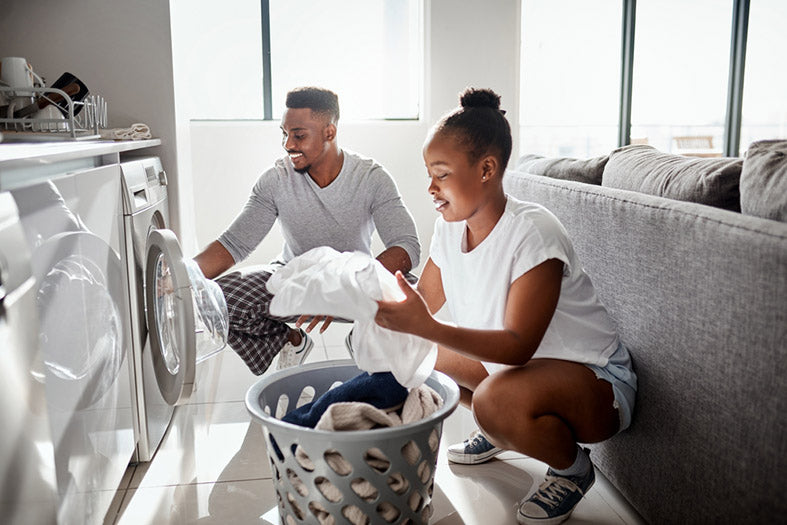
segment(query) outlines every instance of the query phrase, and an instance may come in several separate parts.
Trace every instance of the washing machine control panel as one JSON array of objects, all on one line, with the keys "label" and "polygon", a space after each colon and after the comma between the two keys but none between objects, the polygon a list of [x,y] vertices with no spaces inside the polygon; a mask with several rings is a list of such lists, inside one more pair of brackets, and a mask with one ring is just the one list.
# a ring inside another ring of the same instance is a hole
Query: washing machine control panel
[{"label": "washing machine control panel", "polygon": [[126,161],[121,164],[121,168],[123,176],[124,202],[124,210],[127,215],[132,215],[137,212],[157,204],[166,197],[167,176],[158,157],[142,157]]}]

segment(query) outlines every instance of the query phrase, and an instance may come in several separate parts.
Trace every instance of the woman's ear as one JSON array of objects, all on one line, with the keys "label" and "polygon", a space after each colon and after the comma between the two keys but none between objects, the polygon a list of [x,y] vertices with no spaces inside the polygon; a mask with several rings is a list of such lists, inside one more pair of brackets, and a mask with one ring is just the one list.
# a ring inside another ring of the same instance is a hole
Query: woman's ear
[{"label": "woman's ear", "polygon": [[497,173],[498,167],[498,161],[496,157],[492,155],[489,155],[481,159],[482,181],[490,180]]}]

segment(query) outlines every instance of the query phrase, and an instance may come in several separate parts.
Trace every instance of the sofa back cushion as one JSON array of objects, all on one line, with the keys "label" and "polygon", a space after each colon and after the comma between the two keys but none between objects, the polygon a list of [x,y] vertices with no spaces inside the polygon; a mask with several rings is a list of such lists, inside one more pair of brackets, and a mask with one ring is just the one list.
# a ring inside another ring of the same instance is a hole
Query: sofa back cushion
[{"label": "sofa back cushion", "polygon": [[602,185],[613,188],[636,191],[647,194],[708,205],[734,211],[740,211],[740,190],[739,185],[743,160],[735,158],[694,158],[664,153],[648,145],[630,145],[613,150],[603,172]]},{"label": "sofa back cushion", "polygon": [[746,214],[779,221],[787,222],[787,140],[769,140],[756,142],[750,145],[743,162],[740,185],[741,212]]},{"label": "sofa back cushion", "polygon": [[547,158],[532,154],[521,156],[513,170],[554,178],[582,182],[597,185],[601,184],[603,171],[609,157],[604,156],[588,159],[560,158]]}]

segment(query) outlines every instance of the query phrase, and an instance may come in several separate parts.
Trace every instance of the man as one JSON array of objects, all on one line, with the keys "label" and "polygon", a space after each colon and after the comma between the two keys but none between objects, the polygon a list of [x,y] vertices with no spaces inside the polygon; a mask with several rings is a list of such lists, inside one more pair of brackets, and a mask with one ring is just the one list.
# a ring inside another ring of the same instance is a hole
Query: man
[{"label": "man", "polygon": [[[312,87],[296,88],[287,94],[285,111],[281,120],[282,144],[288,155],[279,160],[258,179],[245,206],[226,231],[194,258],[207,278],[215,278],[248,256],[260,243],[278,218],[285,241],[279,260],[270,265],[233,272],[216,280],[226,297],[229,314],[229,343],[256,375],[262,374],[280,351],[279,368],[302,363],[313,345],[308,333],[322,320],[321,334],[328,326],[332,318],[314,317],[305,331],[299,327],[309,318],[277,318],[268,313],[271,296],[265,285],[275,268],[316,246],[329,246],[339,251],[360,251],[371,254],[371,238],[375,227],[386,249],[376,257],[391,272],[398,270],[406,273],[419,262],[420,246],[412,216],[403,203],[395,183],[387,171],[373,160],[339,148],[337,140],[338,96],[329,90]],[[293,330],[285,323],[294,321],[297,327]]]}]

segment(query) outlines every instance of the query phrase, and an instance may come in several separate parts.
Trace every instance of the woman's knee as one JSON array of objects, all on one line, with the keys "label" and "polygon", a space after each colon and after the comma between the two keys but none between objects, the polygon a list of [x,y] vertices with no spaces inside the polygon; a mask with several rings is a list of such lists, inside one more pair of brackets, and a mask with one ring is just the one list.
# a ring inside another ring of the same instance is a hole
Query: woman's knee
[{"label": "woman's knee", "polygon": [[[480,382],[473,395],[472,402],[472,407],[475,419],[484,432],[494,436],[504,434],[510,423],[508,411],[509,404],[512,399],[504,380],[502,380],[499,374],[490,375]],[[522,396],[516,396],[517,411],[519,416],[523,415],[526,407],[526,399]]]}]

